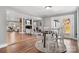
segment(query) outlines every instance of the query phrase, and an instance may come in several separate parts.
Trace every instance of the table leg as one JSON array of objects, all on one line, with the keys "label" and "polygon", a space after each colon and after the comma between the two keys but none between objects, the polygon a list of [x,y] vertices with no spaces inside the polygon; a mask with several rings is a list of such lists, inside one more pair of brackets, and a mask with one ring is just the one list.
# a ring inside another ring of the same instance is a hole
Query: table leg
[{"label": "table leg", "polygon": [[46,34],[44,34],[44,38],[43,45],[44,49],[46,46]]}]

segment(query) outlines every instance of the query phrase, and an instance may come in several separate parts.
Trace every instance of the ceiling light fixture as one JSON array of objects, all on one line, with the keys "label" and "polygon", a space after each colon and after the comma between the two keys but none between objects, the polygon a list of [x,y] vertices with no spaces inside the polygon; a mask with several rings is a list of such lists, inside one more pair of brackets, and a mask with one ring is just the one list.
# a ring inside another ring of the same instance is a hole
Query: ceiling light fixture
[{"label": "ceiling light fixture", "polygon": [[52,8],[52,6],[46,6],[43,8],[47,9],[47,10]]}]

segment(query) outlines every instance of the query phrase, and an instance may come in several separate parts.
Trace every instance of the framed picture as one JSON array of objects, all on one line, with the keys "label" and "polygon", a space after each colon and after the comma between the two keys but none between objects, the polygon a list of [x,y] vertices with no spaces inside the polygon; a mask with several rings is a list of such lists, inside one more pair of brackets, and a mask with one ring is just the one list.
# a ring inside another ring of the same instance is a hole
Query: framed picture
[{"label": "framed picture", "polygon": [[64,20],[64,25],[65,33],[70,33],[71,27],[70,28],[71,23],[69,18]]}]

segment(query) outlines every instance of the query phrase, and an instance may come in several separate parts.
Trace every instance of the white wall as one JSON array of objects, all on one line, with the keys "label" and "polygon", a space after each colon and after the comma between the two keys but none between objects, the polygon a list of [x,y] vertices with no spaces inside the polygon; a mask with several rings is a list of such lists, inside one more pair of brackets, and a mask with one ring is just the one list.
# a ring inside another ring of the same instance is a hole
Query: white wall
[{"label": "white wall", "polygon": [[79,7],[77,10],[77,37],[79,40]]},{"label": "white wall", "polygon": [[7,16],[7,20],[10,21],[19,21],[19,18],[27,16],[26,17],[29,15],[24,15],[24,14],[12,9],[7,8],[6,12]]},{"label": "white wall", "polygon": [[6,40],[6,22],[7,24],[6,19],[6,14],[5,7],[0,7],[0,47],[4,45]]}]

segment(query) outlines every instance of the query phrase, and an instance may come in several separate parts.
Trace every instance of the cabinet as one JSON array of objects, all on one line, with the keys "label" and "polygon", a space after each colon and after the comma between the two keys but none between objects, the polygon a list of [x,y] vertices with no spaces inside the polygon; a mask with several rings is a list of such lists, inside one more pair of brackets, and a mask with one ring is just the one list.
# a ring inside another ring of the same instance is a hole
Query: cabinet
[{"label": "cabinet", "polygon": [[25,32],[27,34],[31,34],[32,30],[32,19],[24,19],[24,20]]}]

